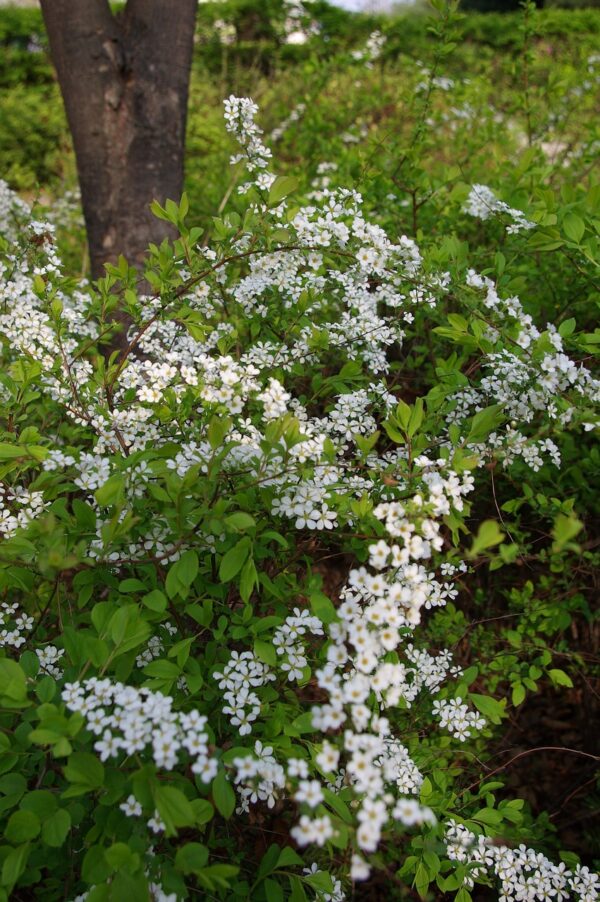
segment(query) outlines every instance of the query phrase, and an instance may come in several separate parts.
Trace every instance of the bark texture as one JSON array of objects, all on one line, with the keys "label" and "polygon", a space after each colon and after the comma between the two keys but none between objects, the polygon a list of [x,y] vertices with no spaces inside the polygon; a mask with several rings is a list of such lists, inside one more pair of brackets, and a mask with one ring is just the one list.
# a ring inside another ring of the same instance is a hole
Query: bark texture
[{"label": "bark texture", "polygon": [[148,209],[152,200],[179,199],[182,192],[185,130],[197,0],[129,0],[121,14],[112,14],[107,0],[41,0],[42,10],[75,150],[93,277],[102,275],[104,262],[114,262],[122,253],[132,265],[138,265],[149,243],[158,243],[171,234],[169,224],[154,218]]}]

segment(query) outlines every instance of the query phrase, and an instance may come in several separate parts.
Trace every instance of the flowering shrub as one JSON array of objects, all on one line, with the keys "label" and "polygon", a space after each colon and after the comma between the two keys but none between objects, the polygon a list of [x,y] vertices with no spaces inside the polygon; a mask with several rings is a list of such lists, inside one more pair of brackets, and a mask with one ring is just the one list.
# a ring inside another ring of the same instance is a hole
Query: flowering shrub
[{"label": "flowering shrub", "polygon": [[[6,191],[0,329],[4,344],[0,576],[3,588],[1,677],[2,898],[103,899],[343,899],[352,886],[383,874],[426,895],[429,884],[466,902],[475,883],[497,886],[504,899],[597,898],[596,879],[585,867],[557,865],[530,849],[494,844],[495,835],[521,842],[528,834],[522,801],[495,798],[496,781],[462,781],[506,714],[507,700],[476,691],[477,667],[462,668],[426,626],[445,606],[455,612],[472,570],[485,564],[511,568],[528,538],[511,534],[503,519],[476,518],[477,494],[495,466],[514,475],[560,466],[563,437],[596,427],[600,383],[567,346],[570,329],[536,322],[486,262],[477,268],[463,255],[421,250],[411,237],[389,235],[365,214],[360,192],[323,187],[316,202],[304,199],[292,178],[276,176],[251,100],[231,96],[225,103],[226,124],[241,149],[231,162],[243,173],[233,210],[216,222],[212,247],[186,222],[187,198],[153,209],[179,229],[180,238],[149,249],[141,294],[135,273],[122,258],[94,287],[65,277],[49,224],[35,220]],[[402,356],[428,336],[428,389],[415,395]],[[570,548],[582,525],[568,503],[553,515],[553,549]],[[537,226],[489,193],[487,206],[529,231]],[[547,653],[540,670],[569,681]],[[467,211],[480,215],[481,188]]]}]

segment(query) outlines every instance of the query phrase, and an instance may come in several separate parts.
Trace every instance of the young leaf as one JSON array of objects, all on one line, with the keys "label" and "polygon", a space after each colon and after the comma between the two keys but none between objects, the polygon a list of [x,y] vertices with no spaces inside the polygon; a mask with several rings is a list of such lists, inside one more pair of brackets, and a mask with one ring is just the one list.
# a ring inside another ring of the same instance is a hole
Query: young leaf
[{"label": "young leaf", "polygon": [[174,833],[177,827],[191,827],[195,822],[195,816],[194,811],[187,797],[178,789],[172,786],[160,785],[155,792],[154,800],[159,814],[166,826],[168,833]]},{"label": "young leaf", "polygon": [[227,779],[225,771],[221,770],[214,779],[212,783],[212,796],[215,806],[219,812],[224,818],[229,819],[232,815],[234,811],[236,802],[235,792]]},{"label": "young leaf", "polygon": [[279,176],[274,181],[270,189],[268,199],[268,207],[276,207],[283,199],[295,191],[298,187],[298,183],[297,179],[289,176]]},{"label": "young leaf", "polygon": [[247,537],[243,537],[230,549],[226,552],[221,561],[219,569],[219,577],[222,582],[228,582],[232,580],[241,569],[249,554],[251,545],[251,540]]}]

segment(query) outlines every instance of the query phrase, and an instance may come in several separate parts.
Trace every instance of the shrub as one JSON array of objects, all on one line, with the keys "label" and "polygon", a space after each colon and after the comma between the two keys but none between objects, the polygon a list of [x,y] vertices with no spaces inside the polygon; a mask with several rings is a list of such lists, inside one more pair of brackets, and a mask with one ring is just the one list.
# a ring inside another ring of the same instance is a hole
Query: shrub
[{"label": "shrub", "polygon": [[70,144],[66,134],[66,124],[58,89],[55,85],[41,87],[18,86],[7,89],[3,102],[3,127],[0,133],[0,153],[3,164],[3,176],[14,188],[23,191],[38,191],[42,185],[47,189],[55,189],[65,169],[66,149]]},{"label": "shrub", "polygon": [[46,84],[52,81],[52,73],[47,54],[47,46],[41,13],[39,9],[23,9],[9,7],[0,9],[0,45],[2,52],[0,59],[0,83],[3,87],[11,85],[28,84]]},{"label": "shrub", "polygon": [[[187,197],[153,210],[180,230],[177,241],[150,248],[143,276],[152,293],[140,294],[137,273],[122,259],[93,287],[63,275],[49,224],[31,218],[23,204],[4,191],[3,311],[0,323],[4,344],[0,577],[4,594],[0,696],[4,897],[124,899],[236,898],[262,900],[342,899],[349,883],[384,874],[388,896],[412,883],[423,897],[431,886],[467,902],[474,885],[497,885],[505,898],[596,898],[595,878],[572,852],[560,866],[522,844],[537,830],[521,800],[498,796],[502,783],[482,775],[479,765],[510,704],[502,681],[494,698],[479,679],[486,662],[459,667],[445,641],[443,624],[460,623],[457,606],[482,567],[500,571],[521,606],[519,563],[527,557],[552,568],[581,553],[584,526],[569,496],[537,501],[535,525],[520,513],[522,484],[552,484],[561,462],[561,446],[595,428],[600,386],[582,360],[597,350],[597,333],[579,333],[573,320],[538,326],[520,303],[504,255],[471,262],[466,244],[446,235],[422,248],[405,235],[393,240],[363,213],[362,195],[350,189],[323,190],[318,201],[307,202],[291,177],[275,177],[250,99],[228,98],[226,124],[241,146],[234,162],[242,183],[228,213],[216,221],[211,247],[188,221]],[[515,266],[533,241],[544,252],[554,222],[543,209],[522,210],[479,184],[462,198],[461,229],[474,218],[513,237]],[[558,244],[584,260],[596,256],[593,197],[561,211]],[[572,681],[542,641],[534,675],[512,669],[512,703],[518,705],[537,677],[565,687]],[[118,350],[124,311],[130,323]]]}]

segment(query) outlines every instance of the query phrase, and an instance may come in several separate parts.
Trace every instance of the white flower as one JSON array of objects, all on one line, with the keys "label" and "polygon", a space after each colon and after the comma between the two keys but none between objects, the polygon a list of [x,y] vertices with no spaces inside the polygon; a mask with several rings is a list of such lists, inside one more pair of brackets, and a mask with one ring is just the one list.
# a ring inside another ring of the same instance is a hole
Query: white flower
[{"label": "white flower", "polygon": [[295,800],[300,803],[304,803],[313,808],[317,807],[324,798],[320,783],[316,780],[301,780],[294,796]]},{"label": "white flower", "polygon": [[352,881],[359,882],[369,879],[371,871],[370,867],[362,857],[356,854],[352,854],[350,876]]},{"label": "white flower", "polygon": [[136,816],[140,816],[142,813],[142,806],[133,795],[129,795],[125,802],[121,803],[119,807],[126,815],[131,817]]}]

